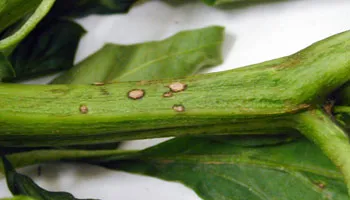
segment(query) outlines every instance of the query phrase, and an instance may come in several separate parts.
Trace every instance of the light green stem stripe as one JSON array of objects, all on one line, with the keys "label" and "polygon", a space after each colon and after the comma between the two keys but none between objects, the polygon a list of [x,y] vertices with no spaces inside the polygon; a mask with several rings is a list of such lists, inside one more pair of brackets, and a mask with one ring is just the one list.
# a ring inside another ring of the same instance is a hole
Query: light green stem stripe
[{"label": "light green stem stripe", "polygon": [[0,200],[36,200],[32,198],[31,197],[23,196],[22,196],[14,196],[16,197],[2,198]]},{"label": "light green stem stripe", "polygon": [[335,106],[333,111],[335,114],[344,113],[349,113],[350,115],[350,106]]},{"label": "light green stem stripe", "polygon": [[346,133],[329,118],[323,111],[319,110],[314,110],[306,112],[297,115],[296,117],[298,124],[298,130],[307,137],[319,146],[327,157],[339,168],[343,175],[348,188],[349,195],[350,193],[350,148],[349,139]]},{"label": "light green stem stripe", "polygon": [[53,5],[55,1],[56,0],[43,0],[38,7],[31,17],[28,20],[17,32],[10,36],[0,41],[0,51],[5,51],[5,50],[14,46],[18,43],[32,31],[35,27],[43,18],[49,11]]}]

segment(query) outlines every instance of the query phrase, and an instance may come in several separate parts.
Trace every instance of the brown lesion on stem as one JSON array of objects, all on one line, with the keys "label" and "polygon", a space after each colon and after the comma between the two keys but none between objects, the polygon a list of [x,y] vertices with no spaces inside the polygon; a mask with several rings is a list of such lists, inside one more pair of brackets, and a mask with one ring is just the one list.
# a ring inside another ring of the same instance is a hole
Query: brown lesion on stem
[{"label": "brown lesion on stem", "polygon": [[168,86],[171,91],[174,92],[179,92],[184,91],[187,87],[187,85],[183,83],[179,82],[175,82],[173,83],[172,83]]},{"label": "brown lesion on stem", "polygon": [[80,105],[79,109],[80,111],[80,113],[85,114],[89,113],[88,112],[88,107],[85,105]]},{"label": "brown lesion on stem", "polygon": [[106,84],[103,82],[95,82],[91,85],[98,86],[102,86]]},{"label": "brown lesion on stem", "polygon": [[279,70],[283,70],[283,69],[295,66],[301,63],[302,57],[301,59],[301,54],[299,53],[297,54],[292,55],[294,56],[290,56],[280,64],[273,66],[271,67],[274,69]]},{"label": "brown lesion on stem", "polygon": [[184,112],[185,111],[185,107],[183,105],[179,104],[174,104],[176,105],[173,105],[172,109],[177,112]]},{"label": "brown lesion on stem", "polygon": [[162,96],[166,98],[174,96],[173,95],[173,93],[169,91],[164,93],[163,94]]},{"label": "brown lesion on stem", "polygon": [[287,108],[286,113],[290,113],[292,114],[297,113],[304,110],[312,109],[312,105],[310,104],[300,104],[296,106],[291,108],[292,109],[288,109]]},{"label": "brown lesion on stem", "polygon": [[145,91],[141,89],[134,89],[130,91],[129,90],[127,97],[128,95],[128,98],[135,100],[143,98],[145,94]]}]

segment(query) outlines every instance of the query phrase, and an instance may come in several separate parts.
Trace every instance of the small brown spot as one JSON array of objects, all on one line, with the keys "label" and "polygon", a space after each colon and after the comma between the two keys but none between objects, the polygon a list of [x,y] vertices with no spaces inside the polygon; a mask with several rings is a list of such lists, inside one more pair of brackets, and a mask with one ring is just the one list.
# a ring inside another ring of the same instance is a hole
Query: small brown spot
[{"label": "small brown spot", "polygon": [[173,95],[173,93],[169,91],[170,92],[165,92],[163,95],[163,97],[172,97]]},{"label": "small brown spot", "polygon": [[81,105],[80,107],[80,111],[83,115],[84,114],[88,113],[88,107],[85,105]]},{"label": "small brown spot", "polygon": [[320,189],[324,189],[326,186],[326,184],[324,183],[319,182],[321,183],[317,183],[317,185]]},{"label": "small brown spot", "polygon": [[141,80],[139,83],[139,85],[144,85],[148,83],[148,81],[146,80]]},{"label": "small brown spot", "polygon": [[180,92],[185,90],[187,86],[188,85],[179,82],[175,82],[173,83],[168,86],[172,92]]},{"label": "small brown spot", "polygon": [[128,92],[128,97],[131,99],[137,100],[138,99],[142,99],[140,98],[144,97],[145,93],[145,91],[141,89],[135,89]]},{"label": "small brown spot", "polygon": [[175,111],[178,112],[184,112],[185,111],[185,107],[182,105],[175,105],[171,108]]},{"label": "small brown spot", "polygon": [[91,85],[100,86],[102,86],[106,84],[102,82],[95,82]]}]

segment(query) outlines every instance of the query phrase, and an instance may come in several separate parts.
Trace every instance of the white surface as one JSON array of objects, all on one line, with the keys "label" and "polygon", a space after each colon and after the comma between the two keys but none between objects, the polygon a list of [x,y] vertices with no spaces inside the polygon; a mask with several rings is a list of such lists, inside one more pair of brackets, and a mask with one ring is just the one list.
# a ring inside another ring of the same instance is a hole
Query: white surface
[{"label": "white surface", "polygon": [[[192,1],[174,6],[161,1],[153,1],[144,3],[132,9],[128,15],[98,16],[92,16],[78,20],[89,32],[81,42],[77,56],[77,62],[98,49],[106,42],[127,44],[146,41],[163,39],[181,30],[197,28],[215,24],[226,26],[226,41],[224,46],[225,60],[223,65],[211,69],[211,71],[218,71],[230,69],[275,58],[293,53],[317,41],[334,34],[350,29],[350,0],[291,0],[283,2],[256,4],[247,6],[216,8],[208,7],[200,2]],[[97,198],[105,200],[137,200],[141,199],[164,200],[194,200],[199,199],[193,191],[177,183],[167,182],[148,177],[107,170],[101,168],[84,165],[45,165],[42,170],[42,175],[37,177],[35,168],[31,167],[22,171],[31,175],[37,183],[49,190],[61,190],[70,192],[78,198]],[[130,142],[123,148],[142,148],[154,143],[153,141]],[[5,181],[0,180],[0,197],[11,195],[6,188]],[[46,82],[51,78],[44,78],[30,83]]]}]

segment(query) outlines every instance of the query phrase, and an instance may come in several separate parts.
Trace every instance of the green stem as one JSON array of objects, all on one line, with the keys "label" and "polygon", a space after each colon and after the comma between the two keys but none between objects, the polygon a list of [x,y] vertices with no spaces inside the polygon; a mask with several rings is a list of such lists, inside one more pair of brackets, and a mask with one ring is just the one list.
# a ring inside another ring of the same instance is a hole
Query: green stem
[{"label": "green stem", "polygon": [[31,197],[23,196],[14,196],[16,197],[5,198],[1,198],[0,200],[36,200],[32,198]]},{"label": "green stem", "polygon": [[42,0],[42,1],[38,7],[32,15],[20,29],[12,35],[2,40],[0,40],[0,51],[3,51],[7,53],[10,50],[25,37],[30,33],[41,20],[42,18],[46,16],[46,15],[54,4],[55,0]]},{"label": "green stem", "polygon": [[350,149],[349,138],[344,130],[335,124],[330,118],[327,114],[320,110],[313,110],[305,112],[295,116],[298,124],[297,127],[299,131],[319,146],[326,156],[339,168],[342,173],[344,177],[345,183],[347,184],[349,195],[350,193]]},{"label": "green stem", "polygon": [[[61,146],[112,142],[116,141],[173,136],[213,134],[235,134],[250,133],[254,134],[264,131],[276,133],[276,129],[288,130],[295,127],[287,120],[294,115],[307,109],[324,103],[328,95],[345,83],[349,81],[350,73],[350,30],[333,36],[314,44],[307,48],[292,55],[237,69],[209,74],[205,74],[172,80],[166,80],[131,82],[119,82],[103,85],[32,85],[0,84],[0,146]],[[164,92],[169,92],[170,85],[177,82],[187,85],[184,91],[176,92],[170,97],[163,97]],[[136,90],[143,93],[136,99],[132,99],[131,91]]]},{"label": "green stem", "polygon": [[334,116],[338,123],[342,125],[347,130],[349,130],[350,128],[350,107],[348,106],[335,106],[333,110],[333,112]]}]

